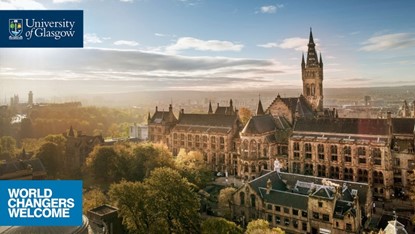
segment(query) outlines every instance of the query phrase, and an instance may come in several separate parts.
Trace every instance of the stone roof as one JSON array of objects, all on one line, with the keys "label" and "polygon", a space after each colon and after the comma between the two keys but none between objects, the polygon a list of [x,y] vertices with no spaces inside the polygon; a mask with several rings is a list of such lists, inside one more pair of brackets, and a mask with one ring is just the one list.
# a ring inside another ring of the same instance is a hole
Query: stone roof
[{"label": "stone roof", "polygon": [[396,134],[408,134],[412,135],[414,134],[415,126],[415,119],[411,118],[393,118],[392,121],[392,125],[393,133]]},{"label": "stone roof", "polygon": [[220,107],[222,106],[218,106],[216,109],[214,114],[217,115],[231,115],[235,114],[235,112],[232,107],[226,106]]},{"label": "stone roof", "polygon": [[265,113],[269,113],[270,107],[274,105],[275,102],[281,101],[288,107],[294,117],[297,112],[299,117],[306,118],[314,118],[315,114],[312,108],[307,101],[304,96],[301,95],[298,97],[281,98],[279,94],[273,101]]},{"label": "stone roof", "polygon": [[173,111],[158,111],[157,108],[155,112],[148,122],[153,123],[159,124],[163,122],[173,122],[177,121],[177,119],[173,113]]},{"label": "stone roof", "polygon": [[366,135],[389,135],[389,129],[387,119],[369,119],[347,118],[337,118],[333,119],[300,119],[295,123],[294,128],[294,132],[308,132],[331,133],[349,134]]},{"label": "stone roof", "polygon": [[15,172],[27,170],[32,169],[32,172],[35,173],[41,172],[42,173],[46,173],[45,167],[43,165],[39,158],[32,158],[34,159],[24,160],[19,160],[11,161],[4,163],[0,164],[0,176],[2,176],[11,173],[15,173]]},{"label": "stone roof", "polygon": [[353,206],[353,202],[350,202],[341,200],[337,200],[335,206],[333,217],[337,219],[343,219],[346,214],[349,213],[353,215],[354,216],[356,215],[356,211]]}]

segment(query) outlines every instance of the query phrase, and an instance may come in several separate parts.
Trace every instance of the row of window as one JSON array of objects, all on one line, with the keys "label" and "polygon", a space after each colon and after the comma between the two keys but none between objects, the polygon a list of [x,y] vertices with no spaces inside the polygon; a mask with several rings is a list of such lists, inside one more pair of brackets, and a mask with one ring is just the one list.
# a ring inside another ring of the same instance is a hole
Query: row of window
[{"label": "row of window", "polygon": [[[267,204],[267,210],[273,211],[273,207],[274,209],[274,211],[278,212],[282,212],[282,211],[287,214],[290,214],[290,211],[292,211],[292,215],[299,216],[299,214],[300,214],[298,209],[291,208],[278,206],[277,205],[273,206],[272,204]],[[307,211],[302,210],[301,212],[301,216],[305,218],[309,217],[308,216]]]},{"label": "row of window", "polygon": [[272,224],[279,225],[283,225],[287,227],[292,223],[292,227],[298,229],[300,229],[304,231],[307,231],[308,223],[306,222],[301,222],[301,228],[299,225],[300,222],[299,221],[295,219],[291,220],[288,218],[281,218],[281,217],[276,215],[274,216],[271,214],[267,214],[267,221]]},{"label": "row of window", "polygon": [[[324,144],[317,144],[317,151],[318,159],[323,161],[326,160],[326,154],[327,150]],[[373,161],[375,165],[381,165],[381,152],[380,148],[373,148],[371,152],[372,152]],[[359,163],[366,163],[366,159],[367,153],[366,147],[357,147],[357,154],[359,157]],[[352,150],[350,146],[344,146],[343,148],[344,162],[351,162]],[[330,145],[330,151],[329,151],[332,161],[337,161],[339,152],[337,145]],[[304,145],[305,159],[312,159],[312,143],[305,143]],[[295,141],[293,145],[294,155],[294,159],[299,160],[300,156],[300,143]]]}]

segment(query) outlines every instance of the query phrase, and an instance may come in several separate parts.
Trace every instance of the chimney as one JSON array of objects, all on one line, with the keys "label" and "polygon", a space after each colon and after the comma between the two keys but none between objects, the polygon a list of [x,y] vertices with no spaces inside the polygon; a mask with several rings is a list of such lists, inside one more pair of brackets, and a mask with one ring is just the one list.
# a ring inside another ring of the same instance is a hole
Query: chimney
[{"label": "chimney", "polygon": [[172,112],[172,104],[170,104],[169,107],[169,112]]},{"label": "chimney", "polygon": [[272,189],[272,183],[270,179],[267,180],[266,194],[270,194],[270,190]]},{"label": "chimney", "polygon": [[184,109],[181,109],[181,114],[184,114]]},{"label": "chimney", "polygon": [[157,105],[155,109],[157,113],[158,110],[158,106]]}]

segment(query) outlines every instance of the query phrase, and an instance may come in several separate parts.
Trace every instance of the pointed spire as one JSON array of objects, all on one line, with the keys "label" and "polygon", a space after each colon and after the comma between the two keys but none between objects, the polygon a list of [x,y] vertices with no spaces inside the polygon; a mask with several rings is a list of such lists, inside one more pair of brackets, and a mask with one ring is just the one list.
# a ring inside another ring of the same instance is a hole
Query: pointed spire
[{"label": "pointed spire", "polygon": [[233,102],[231,98],[230,100],[230,104],[231,110],[233,106]]},{"label": "pointed spire", "polygon": [[74,134],[74,131],[72,126],[71,124],[70,129],[68,135],[68,136],[72,137],[76,136]]},{"label": "pointed spire", "polygon": [[212,108],[211,101],[209,101],[209,105],[208,114],[213,114],[213,109]]},{"label": "pointed spire", "polygon": [[323,67],[323,64],[322,55],[320,51],[320,57],[319,61],[320,67]]},{"label": "pointed spire", "polygon": [[257,117],[258,116],[263,115],[265,114],[263,108],[262,103],[259,95],[259,100],[256,112]]},{"label": "pointed spire", "polygon": [[314,44],[313,36],[312,32],[312,28],[310,27],[309,43],[310,44]]},{"label": "pointed spire", "polygon": [[304,52],[302,54],[302,60],[301,65],[304,66],[305,65]]},{"label": "pointed spire", "polygon": [[148,112],[148,120],[150,120],[151,119],[150,112]]},{"label": "pointed spire", "polygon": [[169,107],[169,112],[172,112],[172,104],[170,104]]}]

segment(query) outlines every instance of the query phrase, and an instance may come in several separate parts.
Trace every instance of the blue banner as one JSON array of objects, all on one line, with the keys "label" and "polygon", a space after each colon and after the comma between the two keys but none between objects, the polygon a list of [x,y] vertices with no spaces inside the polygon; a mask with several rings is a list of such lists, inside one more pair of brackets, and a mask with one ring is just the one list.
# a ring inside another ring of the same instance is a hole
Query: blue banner
[{"label": "blue banner", "polygon": [[83,10],[0,10],[0,47],[79,47],[83,47]]},{"label": "blue banner", "polygon": [[40,181],[34,180],[1,180],[0,185],[0,226],[80,226],[82,223],[82,181],[66,180],[44,180]]}]

